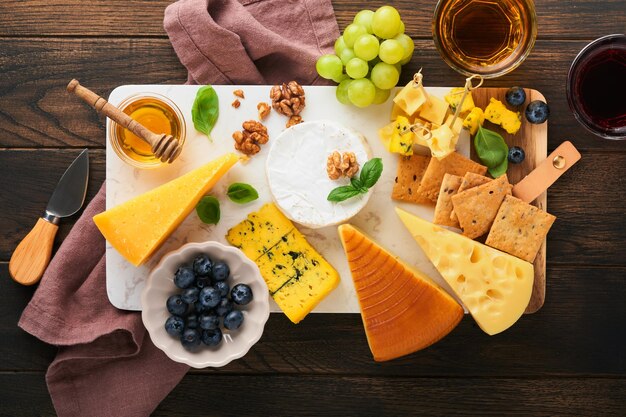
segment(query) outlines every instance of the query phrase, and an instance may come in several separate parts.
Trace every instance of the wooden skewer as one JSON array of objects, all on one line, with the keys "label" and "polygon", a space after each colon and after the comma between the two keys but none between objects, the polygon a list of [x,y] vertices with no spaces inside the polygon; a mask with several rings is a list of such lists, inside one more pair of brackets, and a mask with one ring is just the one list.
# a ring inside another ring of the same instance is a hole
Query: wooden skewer
[{"label": "wooden skewer", "polygon": [[96,110],[96,111],[105,115],[114,121],[132,132],[151,146],[151,150],[156,157],[165,163],[171,163],[178,157],[182,149],[178,140],[171,135],[154,133],[122,111],[92,91],[80,85],[77,79],[72,79],[67,87],[67,91],[75,94]]}]

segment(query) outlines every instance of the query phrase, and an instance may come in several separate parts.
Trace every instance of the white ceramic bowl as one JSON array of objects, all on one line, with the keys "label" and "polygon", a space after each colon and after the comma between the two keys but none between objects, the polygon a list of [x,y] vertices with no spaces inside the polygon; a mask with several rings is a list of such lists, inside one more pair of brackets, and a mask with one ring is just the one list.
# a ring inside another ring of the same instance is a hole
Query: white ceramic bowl
[{"label": "white ceramic bowl", "polygon": [[[268,289],[256,265],[251,261],[238,249],[216,242],[209,241],[200,243],[188,243],[177,250],[166,254],[151,272],[141,296],[142,306],[142,320],[149,333],[153,343],[174,361],[184,363],[195,368],[220,367],[245,355],[260,338],[269,315],[269,302]],[[164,327],[165,322],[170,315],[166,307],[166,301],[169,296],[182,291],[174,285],[173,278],[178,267],[183,264],[190,264],[198,254],[207,254],[215,261],[224,261],[230,266],[231,275],[227,282],[231,288],[238,283],[248,284],[253,292],[253,299],[247,306],[236,306],[243,312],[244,321],[241,327],[233,332],[222,328],[224,335],[222,342],[216,347],[200,346],[196,352],[190,352],[183,348],[179,339],[168,335]]]}]

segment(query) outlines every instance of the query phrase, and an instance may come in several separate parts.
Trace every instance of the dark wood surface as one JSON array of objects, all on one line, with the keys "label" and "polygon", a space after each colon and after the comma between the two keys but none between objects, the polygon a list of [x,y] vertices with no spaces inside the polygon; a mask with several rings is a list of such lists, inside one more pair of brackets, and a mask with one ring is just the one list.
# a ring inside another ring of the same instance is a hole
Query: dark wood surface
[{"label": "dark wood surface", "polygon": [[[626,411],[626,204],[626,142],[599,141],[578,125],[570,113],[565,98],[565,82],[570,62],[584,45],[599,36],[626,30],[626,3],[622,0],[536,0],[540,34],[533,53],[521,67],[503,78],[487,81],[487,86],[521,85],[541,91],[550,103],[549,151],[568,138],[581,150],[584,159],[549,190],[548,210],[559,217],[548,238],[546,304],[537,314],[527,316],[506,333],[489,338],[467,316],[445,340],[423,351],[382,365],[372,362],[359,315],[312,315],[296,327],[280,315],[271,315],[262,340],[243,358],[219,370],[192,371],[153,413],[159,416],[204,415],[443,415],[462,414],[503,415],[624,415]],[[46,1],[3,0],[0,4],[0,226],[0,295],[0,416],[55,415],[45,384],[45,370],[57,351],[18,329],[16,322],[35,289],[18,286],[9,279],[6,265],[13,249],[40,215],[59,176],[83,147],[90,147],[92,168],[88,198],[94,195],[104,179],[104,122],[94,112],[64,93],[64,87],[73,76],[105,97],[116,85],[136,83],[184,83],[187,73],[178,61],[162,28],[163,11],[170,0]],[[442,62],[430,38],[430,20],[435,0],[389,1],[401,10],[408,32],[416,41],[416,55],[402,76],[405,80],[418,68],[423,66],[430,85],[457,85],[464,80]],[[378,6],[384,2],[333,0],[341,29],[360,8]],[[57,242],[69,233],[73,219],[62,224]]]}]

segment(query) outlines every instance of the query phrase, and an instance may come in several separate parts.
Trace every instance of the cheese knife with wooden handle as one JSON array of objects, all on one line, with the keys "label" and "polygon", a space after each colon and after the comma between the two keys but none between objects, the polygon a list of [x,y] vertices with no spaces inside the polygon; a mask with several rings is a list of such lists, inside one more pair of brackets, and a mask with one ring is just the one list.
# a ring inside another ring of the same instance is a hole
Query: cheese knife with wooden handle
[{"label": "cheese knife with wooden handle", "polygon": [[85,201],[89,171],[88,149],[84,149],[67,169],[59,181],[49,201],[43,216],[37,222],[31,231],[24,238],[16,248],[9,262],[9,274],[15,281],[24,285],[32,285],[38,282],[42,276],[50,260],[55,236],[57,232],[59,223],[61,218],[68,217],[79,211]]}]

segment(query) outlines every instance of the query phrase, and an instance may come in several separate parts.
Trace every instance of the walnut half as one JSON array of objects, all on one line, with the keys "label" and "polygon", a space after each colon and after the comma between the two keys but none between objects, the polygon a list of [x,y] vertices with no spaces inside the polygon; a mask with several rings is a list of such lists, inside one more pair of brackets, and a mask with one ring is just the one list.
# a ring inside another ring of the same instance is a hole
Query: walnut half
[{"label": "walnut half", "polygon": [[344,152],[343,155],[336,151],[335,151],[329,155],[327,159],[327,174],[331,180],[336,180],[342,177],[352,178],[359,171],[359,165],[356,156],[353,152]]},{"label": "walnut half", "polygon": [[290,81],[289,83],[280,85],[273,86],[270,91],[270,98],[272,101],[272,107],[278,112],[288,117],[299,115],[305,106],[305,95],[303,87],[295,81]]},{"label": "walnut half", "polygon": [[232,136],[235,141],[235,148],[248,156],[256,154],[260,151],[260,145],[267,143],[269,139],[267,128],[260,122],[253,120],[248,120],[242,124],[243,130],[234,132]]}]

